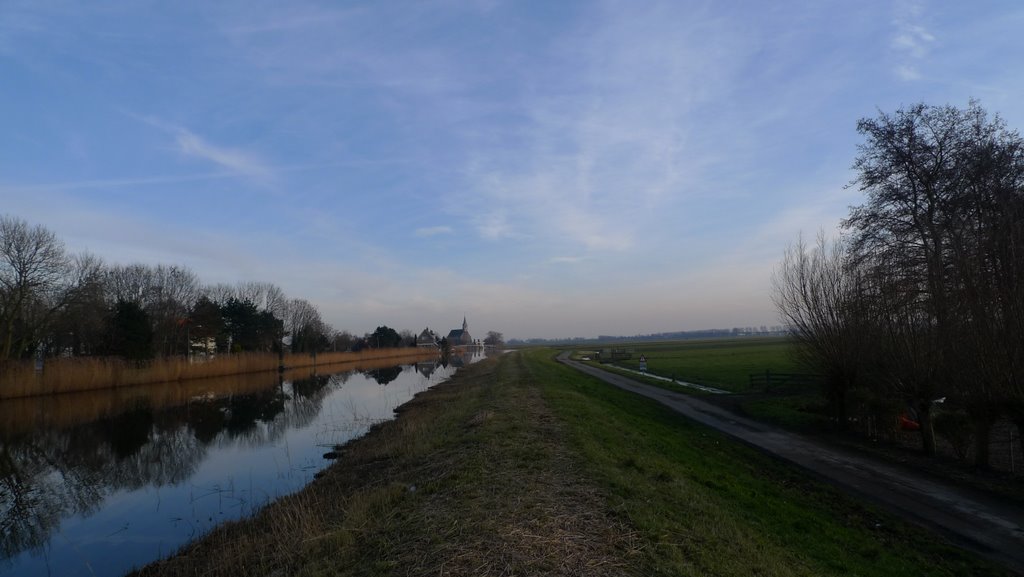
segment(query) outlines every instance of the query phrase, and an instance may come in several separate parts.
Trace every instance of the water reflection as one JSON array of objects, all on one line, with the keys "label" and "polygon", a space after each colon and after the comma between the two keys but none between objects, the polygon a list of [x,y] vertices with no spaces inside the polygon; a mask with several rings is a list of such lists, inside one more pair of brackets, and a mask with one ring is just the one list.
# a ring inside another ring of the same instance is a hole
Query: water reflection
[{"label": "water reflection", "polygon": [[364,374],[369,377],[374,379],[379,385],[386,385],[396,379],[401,372],[401,367],[388,367],[390,368],[375,369],[367,371]]},{"label": "water reflection", "polygon": [[323,449],[364,433],[373,423],[390,417],[394,407],[452,373],[435,363],[421,363],[414,366],[362,366],[357,370],[328,374],[251,375],[239,378],[113,392],[0,402],[0,574],[120,575],[132,567],[166,554],[225,520],[247,515],[270,499],[299,489],[325,464]]}]

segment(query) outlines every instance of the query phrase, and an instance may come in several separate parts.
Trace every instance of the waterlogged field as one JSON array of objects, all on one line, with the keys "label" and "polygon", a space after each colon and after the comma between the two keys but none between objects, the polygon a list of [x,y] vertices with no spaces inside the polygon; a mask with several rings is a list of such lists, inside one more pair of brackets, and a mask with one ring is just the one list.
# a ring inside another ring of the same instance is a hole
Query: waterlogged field
[{"label": "waterlogged field", "polygon": [[646,357],[648,372],[661,376],[668,377],[735,392],[745,392],[750,389],[749,375],[755,373],[763,374],[767,370],[778,373],[801,372],[790,356],[790,342],[784,337],[746,337],[629,344],[614,347],[633,351],[632,358],[616,363],[627,368],[638,369],[641,353]]}]

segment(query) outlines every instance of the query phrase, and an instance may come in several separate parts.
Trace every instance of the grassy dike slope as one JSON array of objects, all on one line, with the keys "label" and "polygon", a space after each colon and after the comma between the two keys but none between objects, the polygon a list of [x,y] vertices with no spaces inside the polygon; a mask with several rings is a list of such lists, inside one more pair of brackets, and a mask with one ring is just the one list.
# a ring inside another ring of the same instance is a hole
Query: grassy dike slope
[{"label": "grassy dike slope", "polygon": [[342,458],[304,491],[273,504],[252,520],[227,525],[170,559],[145,568],[143,575],[711,575],[999,575],[1004,573],[922,531],[851,500],[754,451],[687,422],[653,402],[610,387],[553,362],[553,351],[526,351],[467,367],[449,382],[420,395],[403,407],[400,417],[345,447]]}]

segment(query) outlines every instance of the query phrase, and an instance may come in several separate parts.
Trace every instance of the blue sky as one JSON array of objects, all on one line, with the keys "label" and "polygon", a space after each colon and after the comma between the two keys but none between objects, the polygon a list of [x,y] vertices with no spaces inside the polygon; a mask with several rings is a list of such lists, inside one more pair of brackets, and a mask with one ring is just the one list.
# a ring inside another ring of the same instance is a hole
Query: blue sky
[{"label": "blue sky", "polygon": [[777,324],[769,296],[771,271],[799,232],[833,231],[861,194],[845,187],[858,142],[856,119],[917,102],[964,106],[974,97],[1017,129],[1024,127],[1024,7],[1020,2],[832,1],[507,2],[499,0],[413,2],[99,1],[0,0],[0,211],[51,228],[75,251],[88,250],[111,262],[188,265],[206,282],[267,281],[316,304],[331,325],[361,334],[383,323],[399,329],[453,328],[467,315],[474,336],[496,329],[511,338],[586,336]]}]

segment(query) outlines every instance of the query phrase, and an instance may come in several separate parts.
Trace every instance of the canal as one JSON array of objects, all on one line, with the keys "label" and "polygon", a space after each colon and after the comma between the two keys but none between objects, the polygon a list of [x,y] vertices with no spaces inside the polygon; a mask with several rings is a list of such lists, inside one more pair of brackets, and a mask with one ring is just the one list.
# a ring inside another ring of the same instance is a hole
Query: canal
[{"label": "canal", "polygon": [[373,424],[394,417],[393,409],[422,391],[449,378],[461,366],[483,357],[472,353],[444,362],[397,366],[375,365],[293,373],[245,375],[234,378],[0,402],[0,576],[119,576],[133,568],[169,554],[223,522],[248,516],[270,501],[300,489],[331,462],[323,456],[334,447],[364,434]]}]

